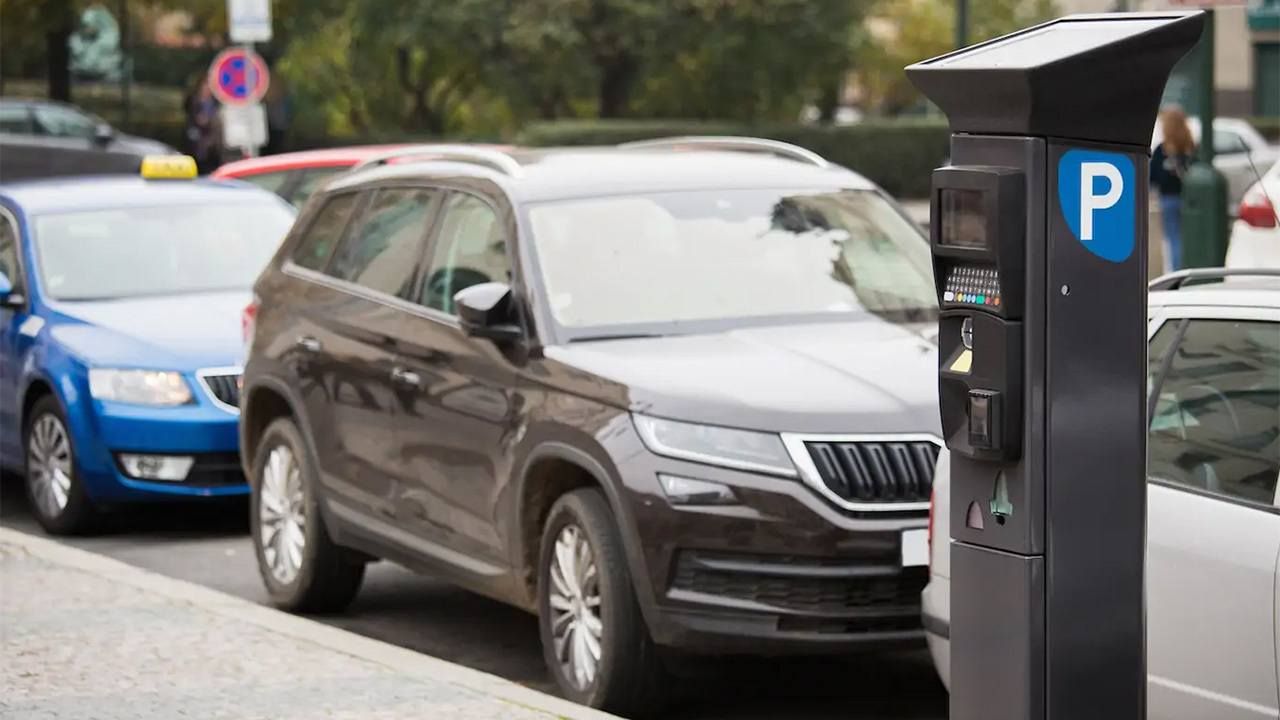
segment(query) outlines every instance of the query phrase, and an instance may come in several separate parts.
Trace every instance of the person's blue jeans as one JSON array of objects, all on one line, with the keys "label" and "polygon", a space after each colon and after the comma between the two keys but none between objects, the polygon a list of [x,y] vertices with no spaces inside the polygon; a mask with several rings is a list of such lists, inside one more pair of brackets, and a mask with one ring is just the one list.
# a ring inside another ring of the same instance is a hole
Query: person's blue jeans
[{"label": "person's blue jeans", "polygon": [[1161,194],[1159,200],[1163,232],[1165,243],[1164,249],[1167,267],[1173,272],[1182,267],[1181,209],[1181,195],[1167,195]]}]

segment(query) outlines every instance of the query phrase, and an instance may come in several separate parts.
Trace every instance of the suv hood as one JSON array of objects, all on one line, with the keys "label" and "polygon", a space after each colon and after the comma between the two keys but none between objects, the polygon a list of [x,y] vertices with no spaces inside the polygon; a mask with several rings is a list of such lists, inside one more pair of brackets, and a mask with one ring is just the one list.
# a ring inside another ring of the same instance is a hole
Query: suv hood
[{"label": "suv hood", "polygon": [[740,329],[715,334],[595,341],[546,348],[546,358],[607,381],[612,388],[589,382],[573,384],[577,390],[614,405],[621,396],[630,411],[693,422],[776,432],[851,433],[929,432],[941,436],[938,406],[936,347],[907,328],[876,319]]},{"label": "suv hood", "polygon": [[249,291],[225,291],[86,302],[59,302],[55,307],[60,319],[50,330],[53,338],[91,365],[181,370],[236,365],[242,361],[243,351],[239,315],[251,298]]}]

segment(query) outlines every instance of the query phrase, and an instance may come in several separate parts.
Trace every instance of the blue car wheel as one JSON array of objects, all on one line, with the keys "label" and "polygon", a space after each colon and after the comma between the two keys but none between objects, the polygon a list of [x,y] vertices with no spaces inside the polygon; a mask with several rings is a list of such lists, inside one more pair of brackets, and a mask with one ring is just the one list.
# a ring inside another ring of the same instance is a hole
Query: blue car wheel
[{"label": "blue car wheel", "polygon": [[24,436],[26,452],[26,488],[34,516],[43,528],[51,534],[76,534],[89,532],[93,527],[98,515],[85,492],[76,465],[74,445],[61,408],[54,397],[46,396],[36,402],[29,417]]}]

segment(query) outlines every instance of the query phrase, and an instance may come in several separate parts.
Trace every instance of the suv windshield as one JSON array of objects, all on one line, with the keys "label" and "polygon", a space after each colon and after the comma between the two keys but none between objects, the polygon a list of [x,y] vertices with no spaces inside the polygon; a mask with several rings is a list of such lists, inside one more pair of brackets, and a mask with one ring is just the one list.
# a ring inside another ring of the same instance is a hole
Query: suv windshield
[{"label": "suv windshield", "polygon": [[274,253],[293,221],[293,214],[280,201],[124,208],[43,215],[35,220],[35,234],[44,293],[60,300],[102,299],[249,288]]},{"label": "suv windshield", "polygon": [[682,323],[728,323],[802,317],[827,318],[867,312],[898,322],[923,322],[937,317],[929,248],[916,229],[877,192],[856,190],[815,191],[739,189],[604,197],[533,204],[528,212],[547,298],[556,321],[576,336],[596,332],[678,332]]}]

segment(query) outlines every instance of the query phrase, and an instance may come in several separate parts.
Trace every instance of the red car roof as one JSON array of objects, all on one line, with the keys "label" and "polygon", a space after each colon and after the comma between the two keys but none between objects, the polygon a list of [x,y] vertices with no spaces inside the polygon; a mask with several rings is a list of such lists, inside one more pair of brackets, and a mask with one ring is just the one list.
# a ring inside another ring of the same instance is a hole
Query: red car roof
[{"label": "red car roof", "polygon": [[245,159],[222,165],[211,174],[215,178],[234,178],[263,173],[322,167],[348,167],[381,153],[405,146],[404,144],[389,144],[342,147],[303,151]]},{"label": "red car roof", "polygon": [[[279,172],[300,169],[331,167],[350,167],[374,156],[393,150],[423,144],[418,143],[353,146],[303,151],[245,159],[222,165],[210,175],[214,178],[236,178],[270,172]],[[504,150],[512,147],[504,145],[476,144],[475,147]]]}]

